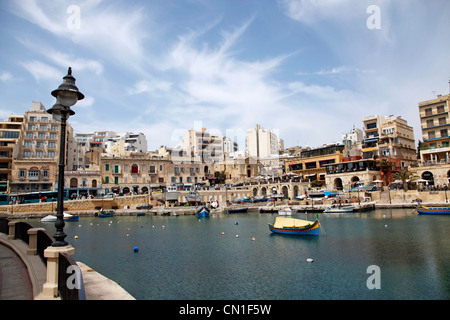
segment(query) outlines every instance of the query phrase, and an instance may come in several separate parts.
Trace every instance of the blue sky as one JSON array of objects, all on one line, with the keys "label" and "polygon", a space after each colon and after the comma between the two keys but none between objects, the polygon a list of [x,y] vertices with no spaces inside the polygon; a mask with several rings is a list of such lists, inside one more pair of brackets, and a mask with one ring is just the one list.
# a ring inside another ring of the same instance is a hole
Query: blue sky
[{"label": "blue sky", "polygon": [[[186,130],[201,126],[216,132],[235,137],[242,147],[245,131],[260,123],[264,128],[277,130],[287,147],[297,145],[315,147],[340,140],[341,134],[350,131],[354,125],[362,129],[362,118],[374,114],[403,116],[414,128],[416,140],[421,138],[417,103],[449,92],[450,58],[450,2],[446,0],[278,0],[148,0],[144,1],[94,0],[62,1],[0,0],[0,120],[11,114],[22,114],[29,109],[32,101],[40,101],[49,109],[55,101],[50,92],[58,86],[71,65],[79,89],[87,97],[74,106],[76,115],[68,120],[77,132],[90,132],[104,130],[142,132],[146,134],[150,150],[163,145],[176,146]],[[379,29],[369,29],[366,22],[372,15],[366,8],[375,4],[380,10]],[[79,8],[79,16],[71,7]]]}]

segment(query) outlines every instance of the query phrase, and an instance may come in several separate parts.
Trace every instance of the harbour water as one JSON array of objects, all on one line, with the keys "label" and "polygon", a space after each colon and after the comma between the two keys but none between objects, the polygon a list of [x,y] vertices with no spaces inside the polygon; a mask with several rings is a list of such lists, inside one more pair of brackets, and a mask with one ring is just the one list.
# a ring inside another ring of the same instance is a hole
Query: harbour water
[{"label": "harbour water", "polygon": [[[329,214],[319,214],[320,222],[325,232],[318,237],[285,236],[270,233],[267,223],[274,221],[276,215],[255,213],[216,215],[206,219],[199,219],[194,216],[120,216],[109,218],[81,217],[79,222],[66,222],[65,230],[68,240],[76,249],[75,260],[83,262],[107,277],[117,282],[137,299],[163,300],[194,299],[258,300],[339,299],[450,299],[450,216],[418,216],[413,209],[386,209],[365,212],[333,215]],[[30,220],[31,224],[45,227],[51,236],[54,232],[54,224]],[[298,213],[293,216],[303,219],[314,220],[317,214]],[[379,283],[379,288],[369,289],[368,283]],[[379,267],[379,273],[371,271],[370,265]],[[135,247],[139,247],[139,252],[133,252]]]}]

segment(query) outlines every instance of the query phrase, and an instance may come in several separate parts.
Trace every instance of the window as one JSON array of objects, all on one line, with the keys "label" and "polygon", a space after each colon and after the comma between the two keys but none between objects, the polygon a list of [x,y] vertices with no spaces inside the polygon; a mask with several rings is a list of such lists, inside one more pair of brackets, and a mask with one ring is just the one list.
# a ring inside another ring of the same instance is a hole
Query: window
[{"label": "window", "polygon": [[47,125],[40,125],[40,130],[42,131],[46,131],[47,129]]},{"label": "window", "polygon": [[47,170],[43,170],[42,175],[43,178],[49,178],[49,171]]},{"label": "window", "polygon": [[14,139],[19,137],[19,132],[12,132],[4,131],[2,135],[3,138]]},{"label": "window", "polygon": [[48,142],[48,147],[51,148],[55,148],[55,142]]},{"label": "window", "polygon": [[118,177],[114,177],[114,184],[119,184],[119,178]]},{"label": "window", "polygon": [[49,159],[50,158],[54,158],[55,156],[55,152],[53,151],[49,151],[48,154]]},{"label": "window", "polygon": [[105,184],[108,184],[109,182],[109,177],[107,177],[109,176],[105,177]]},{"label": "window", "polygon": [[30,116],[29,118],[29,122],[36,122],[36,117],[34,116]]},{"label": "window", "polygon": [[438,106],[437,107],[437,113],[444,113],[445,111],[444,106],[442,105]]},{"label": "window", "polygon": [[434,139],[435,137],[435,131],[432,131],[428,132],[428,139]]},{"label": "window", "polygon": [[43,148],[43,142],[36,142],[36,148]]},{"label": "window", "polygon": [[28,130],[34,130],[35,128],[35,126],[33,125],[28,125]]},{"label": "window", "polygon": [[150,165],[149,168],[149,173],[154,174],[156,173],[156,166],[154,165]]},{"label": "window", "polygon": [[25,178],[26,176],[26,170],[20,169],[18,173],[19,178]]},{"label": "window", "polygon": [[50,139],[56,139],[57,138],[56,133],[50,133]]},{"label": "window", "polygon": [[41,139],[45,139],[45,133],[38,133],[38,138]]},{"label": "window", "polygon": [[30,169],[28,172],[28,176],[30,180],[34,180],[39,179],[39,170],[34,169]]},{"label": "window", "polygon": [[428,129],[430,127],[432,127],[434,126],[434,120],[430,119],[432,120],[428,120],[426,121]]},{"label": "window", "polygon": [[175,174],[179,174],[180,173],[179,168],[180,167],[174,167],[174,172]]},{"label": "window", "polygon": [[58,126],[56,125],[52,125],[51,127],[51,131],[57,131],[58,130]]},{"label": "window", "polygon": [[425,116],[429,116],[432,115],[432,109],[431,108],[427,108],[426,110],[425,108]]},{"label": "window", "polygon": [[115,166],[114,164],[114,173],[116,173],[116,174],[120,173],[120,165],[116,164]]},{"label": "window", "polygon": [[42,158],[43,156],[43,152],[41,151],[37,151],[36,154],[37,159],[38,158]]},{"label": "window", "polygon": [[128,171],[128,165],[125,164],[124,167],[124,171]]},{"label": "window", "polygon": [[131,167],[131,173],[139,173],[139,168],[137,164],[133,164]]},{"label": "window", "polygon": [[31,157],[31,152],[29,151],[24,151],[23,155],[24,155],[25,158],[27,158]]},{"label": "window", "polygon": [[33,133],[28,132],[27,134],[26,132],[26,138],[32,139],[33,137]]},{"label": "window", "polygon": [[447,137],[448,135],[448,130],[447,129],[444,129],[440,130],[440,133],[441,137]]},{"label": "window", "polygon": [[109,171],[109,167],[110,165],[109,164],[105,164],[105,171]]},{"label": "window", "polygon": [[376,122],[374,123],[367,124],[367,129],[372,129],[377,128],[377,123]]},{"label": "window", "polygon": [[163,169],[163,165],[160,165],[159,168],[160,171],[164,170]]},{"label": "window", "polygon": [[24,147],[28,147],[27,148],[31,147],[31,141],[25,141],[24,143]]},{"label": "window", "polygon": [[446,118],[447,117],[442,117],[440,118],[439,119],[439,125],[445,125],[447,123]]},{"label": "window", "polygon": [[48,117],[41,117],[41,122],[48,122]]}]

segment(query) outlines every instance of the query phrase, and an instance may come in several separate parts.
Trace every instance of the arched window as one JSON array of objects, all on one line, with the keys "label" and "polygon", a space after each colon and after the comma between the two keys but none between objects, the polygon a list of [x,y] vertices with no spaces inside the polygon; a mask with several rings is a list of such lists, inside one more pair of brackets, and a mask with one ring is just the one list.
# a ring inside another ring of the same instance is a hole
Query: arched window
[{"label": "arched window", "polygon": [[139,173],[139,168],[137,164],[133,164],[131,168],[131,173],[137,173],[135,174]]},{"label": "arched window", "polygon": [[77,188],[78,186],[78,182],[77,178],[71,178],[70,181],[70,186],[68,187],[73,188]]}]

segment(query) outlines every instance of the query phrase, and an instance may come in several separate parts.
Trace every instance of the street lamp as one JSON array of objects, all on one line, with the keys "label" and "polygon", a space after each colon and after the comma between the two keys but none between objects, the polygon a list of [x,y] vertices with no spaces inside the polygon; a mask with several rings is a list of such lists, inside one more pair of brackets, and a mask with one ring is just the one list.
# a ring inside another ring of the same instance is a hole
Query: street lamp
[{"label": "street lamp", "polygon": [[65,225],[63,218],[63,208],[64,178],[65,156],[66,124],[67,119],[75,113],[70,107],[77,103],[78,100],[82,100],[84,96],[75,85],[76,80],[72,75],[72,69],[69,67],[67,75],[63,79],[63,83],[55,90],[50,93],[57,98],[57,102],[47,112],[52,115],[55,120],[61,122],[60,146],[58,178],[57,212],[56,215],[57,219],[55,224],[56,230],[54,237],[53,247],[59,247],[69,245],[65,240],[66,235],[63,230]]}]

